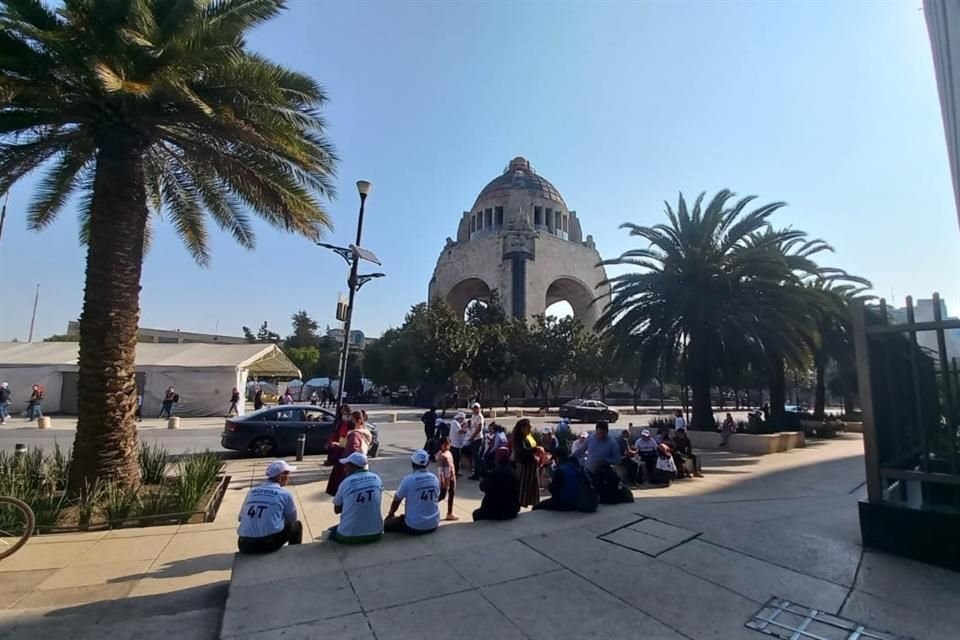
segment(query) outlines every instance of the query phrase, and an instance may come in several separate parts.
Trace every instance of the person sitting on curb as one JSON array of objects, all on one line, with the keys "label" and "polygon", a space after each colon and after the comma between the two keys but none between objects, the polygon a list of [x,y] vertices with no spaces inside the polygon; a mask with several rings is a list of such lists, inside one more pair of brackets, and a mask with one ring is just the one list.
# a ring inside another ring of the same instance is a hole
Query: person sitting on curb
[{"label": "person sitting on curb", "polygon": [[383,485],[381,478],[369,470],[367,457],[363,452],[355,451],[339,462],[344,465],[346,476],[341,483],[333,500],[335,514],[340,515],[340,523],[328,529],[329,540],[346,544],[363,544],[378,541],[383,535],[383,520],[381,512],[381,504]]},{"label": "person sitting on curb", "polygon": [[649,429],[644,428],[641,432],[640,437],[635,441],[634,446],[638,453],[639,458],[645,467],[645,480],[652,483],[657,459],[657,450],[658,444],[656,440],[652,438]]},{"label": "person sitting on curb", "polygon": [[659,444],[656,450],[657,456],[653,478],[653,484],[662,487],[666,487],[670,486],[671,482],[677,475],[677,470],[670,447],[665,444]]},{"label": "person sitting on curb", "polygon": [[568,450],[561,446],[557,451],[556,456],[558,463],[548,488],[551,497],[536,504],[532,509],[539,510],[593,512],[597,511],[598,499],[597,494],[589,477]]},{"label": "person sitting on curb", "polygon": [[618,443],[621,455],[620,465],[624,470],[628,480],[632,485],[641,485],[643,480],[642,464],[637,457],[637,450],[630,445],[630,431],[625,429],[621,433]]},{"label": "person sitting on curb", "polygon": [[480,508],[473,511],[473,520],[507,520],[516,518],[519,512],[520,480],[519,476],[514,468],[510,463],[510,450],[504,446],[498,448],[494,453],[494,464],[481,481],[479,487],[484,494]]},{"label": "person sitting on curb", "polygon": [[268,481],[249,490],[238,517],[238,549],[241,553],[252,554],[270,553],[279,549],[286,544],[299,545],[302,541],[302,524],[297,518],[298,514],[292,494],[285,487],[289,481],[290,473],[297,469],[283,460],[277,460],[268,464],[265,475]]},{"label": "person sitting on curb", "polygon": [[[418,449],[411,454],[412,472],[402,479],[384,523],[384,531],[414,535],[431,533],[439,526],[440,514],[439,506],[440,484],[439,479],[427,469],[429,462],[429,455],[424,449]],[[404,501],[406,501],[406,512],[398,516],[396,512]]]},{"label": "person sitting on curb", "polygon": [[698,477],[703,477],[701,472],[700,461],[697,455],[693,451],[692,443],[688,435],[687,430],[677,431],[673,439],[675,446],[673,450],[674,460],[677,465],[679,477],[690,477],[691,474],[686,472],[686,467],[683,463],[688,460],[692,462],[693,471],[692,475]]}]

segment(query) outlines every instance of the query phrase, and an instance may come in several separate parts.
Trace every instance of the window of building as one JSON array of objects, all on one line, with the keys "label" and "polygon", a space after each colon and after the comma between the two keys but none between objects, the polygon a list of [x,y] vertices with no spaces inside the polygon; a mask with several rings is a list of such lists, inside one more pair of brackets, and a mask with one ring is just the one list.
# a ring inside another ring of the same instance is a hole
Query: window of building
[{"label": "window of building", "polygon": [[485,218],[484,227],[489,228],[493,226],[493,209],[488,207],[485,211]]},{"label": "window of building", "polygon": [[560,233],[558,232],[562,231],[561,213],[560,211],[554,211],[554,226],[555,232]]},{"label": "window of building", "polygon": [[470,218],[470,233],[474,233],[476,229],[475,226],[475,216],[471,215]]},{"label": "window of building", "polygon": [[502,206],[497,206],[499,207],[495,207],[495,223],[497,227],[502,227],[504,223],[504,212]]},{"label": "window of building", "polygon": [[568,223],[568,216],[563,216],[562,219],[562,228],[564,232],[569,232]]},{"label": "window of building", "polygon": [[536,206],[534,208],[534,226],[543,226],[543,211],[542,207]]},{"label": "window of building", "polygon": [[481,230],[483,227],[483,214],[481,209],[476,215],[476,227],[477,231]]},{"label": "window of building", "polygon": [[549,228],[552,223],[553,219],[553,213],[552,215],[553,210],[550,208],[545,209],[545,226]]}]

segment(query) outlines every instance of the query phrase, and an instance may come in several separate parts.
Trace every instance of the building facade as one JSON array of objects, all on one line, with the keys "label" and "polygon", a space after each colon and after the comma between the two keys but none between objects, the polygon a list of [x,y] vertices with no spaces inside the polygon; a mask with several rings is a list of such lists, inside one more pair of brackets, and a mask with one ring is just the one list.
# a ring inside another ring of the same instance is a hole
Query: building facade
[{"label": "building facade", "polygon": [[558,189],[535,172],[529,161],[520,156],[510,161],[504,172],[486,185],[478,196],[471,210],[463,212],[457,228],[456,239],[449,238],[437,262],[428,290],[429,300],[444,299],[461,317],[471,301],[489,299],[493,291],[498,292],[505,310],[511,317],[528,318],[540,314],[557,301],[568,301],[576,317],[592,329],[609,296],[605,270],[599,265],[601,258],[590,235],[584,236],[576,211],[569,210]]},{"label": "building facade", "polygon": [[[232,336],[192,332],[176,330],[154,329],[140,327],[138,331],[137,342],[142,343],[171,344],[247,344],[246,338],[240,336]],[[79,337],[79,323],[75,321],[69,321],[66,335]]]}]

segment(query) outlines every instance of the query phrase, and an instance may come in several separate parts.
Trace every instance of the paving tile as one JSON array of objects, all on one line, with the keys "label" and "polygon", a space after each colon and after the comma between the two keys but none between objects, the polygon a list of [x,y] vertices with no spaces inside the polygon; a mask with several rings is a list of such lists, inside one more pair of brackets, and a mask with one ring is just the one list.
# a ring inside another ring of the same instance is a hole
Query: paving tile
[{"label": "paving tile", "polygon": [[217,583],[188,586],[167,585],[168,590],[151,593],[139,592],[135,589],[125,598],[108,603],[99,624],[109,624],[199,610],[204,609],[212,609],[223,610],[229,589],[229,584],[225,579]]},{"label": "paving tile", "polygon": [[43,544],[33,545],[29,542],[15,554],[0,563],[0,574],[10,571],[16,571],[60,568],[64,567],[77,557],[96,543],[95,539],[57,544]]},{"label": "paving tile", "polygon": [[224,640],[315,640],[319,638],[334,638],[338,640],[376,640],[364,615],[357,613],[329,619],[290,626],[272,630],[236,636],[220,636]]},{"label": "paving tile", "polygon": [[760,604],[775,596],[828,612],[836,612],[846,598],[847,588],[729,550],[698,540],[692,540],[659,556],[658,560],[681,568],[708,581],[720,584]]},{"label": "paving tile", "polygon": [[856,583],[857,589],[933,615],[955,620],[960,624],[960,573],[880,552],[865,551]]},{"label": "paving tile", "polygon": [[167,562],[180,559],[219,553],[234,553],[237,549],[237,537],[235,532],[231,530],[219,530],[196,532],[191,532],[181,529],[169,543],[157,558],[157,562]]},{"label": "paving tile", "polygon": [[602,536],[601,540],[607,541],[645,554],[654,557],[673,547],[678,543],[635,530],[630,527],[626,527]]},{"label": "paving tile", "polygon": [[384,565],[363,568],[350,571],[350,580],[365,611],[370,611],[391,606],[413,602],[468,589],[470,585],[444,560],[436,555],[399,561]]},{"label": "paving tile", "polygon": [[109,583],[136,582],[147,572],[153,560],[138,560],[127,562],[106,563],[97,565],[67,566],[57,571],[37,586],[36,590],[50,590]]},{"label": "paving tile", "polygon": [[559,569],[559,565],[536,551],[515,540],[504,543],[497,543],[479,547],[472,547],[456,552],[445,553],[443,557],[455,570],[474,586],[483,586],[543,573]]},{"label": "paving tile", "polygon": [[429,556],[435,554],[434,550],[425,540],[440,535],[436,532],[422,536],[406,536],[398,534],[387,534],[378,542],[365,545],[332,545],[336,551],[344,568],[348,570],[393,562],[399,558],[406,559]]},{"label": "paving tile", "polygon": [[125,621],[103,620],[97,625],[84,627],[75,635],[75,640],[133,640],[167,640],[174,637],[178,640],[211,640],[217,636],[221,613],[220,608],[208,608],[190,611],[172,612],[166,615],[141,616]]},{"label": "paving tile", "polygon": [[668,541],[674,544],[679,544],[696,536],[699,532],[676,526],[651,518],[645,518],[639,522],[629,525],[627,528]]},{"label": "paving tile", "polygon": [[896,602],[875,596],[858,590],[854,590],[840,613],[843,617],[851,619],[873,629],[901,634],[917,640],[956,640],[958,636],[958,626],[956,621],[932,616],[925,612],[901,605]]},{"label": "paving tile", "polygon": [[[420,640],[424,638],[443,640],[524,640],[526,636],[486,600],[481,597],[474,591],[464,593],[452,594],[418,602],[380,610],[368,614],[368,619],[377,638],[395,640]],[[457,612],[448,616],[438,616],[436,612]]]},{"label": "paving tile", "polygon": [[187,525],[174,524],[170,525],[161,525],[148,527],[138,528],[115,529],[108,532],[106,537],[111,538],[137,538],[161,535],[167,535],[174,534],[182,529],[187,530],[193,525]]},{"label": "paving tile", "polygon": [[[518,627],[526,637],[536,640],[579,640],[587,638],[604,639],[641,637],[645,639],[680,640],[683,636],[569,571],[560,571],[551,574],[526,578],[481,589],[481,594]],[[561,616],[550,615],[557,606],[575,605],[576,612]],[[457,627],[448,637],[456,639],[463,630]],[[486,635],[475,635],[479,638],[491,637]],[[468,601],[477,604],[475,597]]]},{"label": "paving tile", "polygon": [[336,543],[322,542],[289,546],[271,554],[255,555],[235,554],[233,562],[232,585],[241,586],[269,582],[273,580],[320,574],[332,571],[341,572],[342,566]]},{"label": "paving tile", "polygon": [[4,573],[0,579],[0,609],[7,608],[53,574],[57,569],[41,569],[43,570],[8,572]]},{"label": "paving tile", "polygon": [[321,580],[314,576],[303,576],[286,580],[282,583],[282,592],[275,596],[265,595],[264,584],[231,587],[225,609],[221,636],[246,634],[360,612],[361,608],[353,589],[345,574],[338,572],[324,574]]},{"label": "paving tile", "polygon": [[48,534],[35,534],[29,541],[29,545],[48,544],[54,543],[59,544],[69,542],[82,542],[97,541],[108,535],[108,530],[72,533]]},{"label": "paving tile", "polygon": [[107,601],[125,597],[130,593],[136,584],[134,581],[127,581],[114,583],[68,587],[64,588],[31,591],[13,605],[14,609],[62,607]]},{"label": "paving tile", "polygon": [[173,534],[161,534],[141,537],[102,538],[71,562],[69,566],[88,565],[97,565],[106,562],[111,563],[155,559],[173,538]]},{"label": "paving tile", "polygon": [[40,638],[49,638],[57,640],[75,640],[82,629],[96,624],[102,612],[88,610],[75,614],[69,614],[58,608],[54,609],[45,608],[43,609],[15,610],[0,611],[0,638],[7,640],[36,640]]}]

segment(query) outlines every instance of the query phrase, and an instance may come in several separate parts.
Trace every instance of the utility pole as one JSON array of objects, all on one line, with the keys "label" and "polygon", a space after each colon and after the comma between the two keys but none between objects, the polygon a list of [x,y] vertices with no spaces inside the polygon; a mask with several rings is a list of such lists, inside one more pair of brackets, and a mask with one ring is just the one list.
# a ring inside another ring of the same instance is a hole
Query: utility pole
[{"label": "utility pole", "polygon": [[28,343],[32,342],[35,324],[37,310],[38,306],[39,292],[40,285],[39,282],[36,286],[35,297],[28,338]]}]

